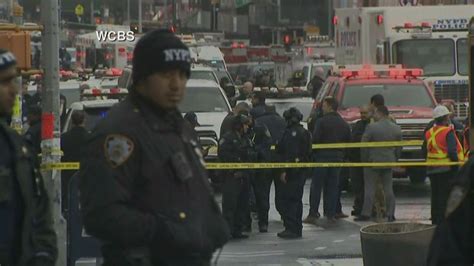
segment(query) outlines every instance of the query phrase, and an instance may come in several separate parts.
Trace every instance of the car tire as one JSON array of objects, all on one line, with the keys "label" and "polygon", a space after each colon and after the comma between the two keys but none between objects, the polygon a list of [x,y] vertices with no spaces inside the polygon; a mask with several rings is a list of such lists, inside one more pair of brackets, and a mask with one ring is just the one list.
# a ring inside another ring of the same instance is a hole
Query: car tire
[{"label": "car tire", "polygon": [[412,184],[424,184],[426,180],[427,175],[426,172],[426,168],[422,167],[413,167],[415,168],[408,169],[408,175],[410,180]]}]

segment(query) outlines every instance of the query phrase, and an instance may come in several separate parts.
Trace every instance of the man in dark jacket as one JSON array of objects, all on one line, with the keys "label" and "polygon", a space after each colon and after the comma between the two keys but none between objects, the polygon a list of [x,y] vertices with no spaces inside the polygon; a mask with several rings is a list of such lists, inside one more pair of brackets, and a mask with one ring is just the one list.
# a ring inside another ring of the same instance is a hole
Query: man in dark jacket
[{"label": "man in dark jacket", "polygon": [[264,92],[257,92],[252,95],[252,104],[253,108],[250,110],[250,114],[257,122],[266,126],[271,133],[272,137],[273,144],[276,144],[282,137],[286,127],[286,123],[284,119],[270,106],[266,105],[266,98]]},{"label": "man in dark jacket", "polygon": [[[255,196],[255,204],[258,217],[259,232],[264,233],[268,232],[268,213],[270,208],[269,199],[269,194],[267,191],[268,182],[271,172],[269,169],[260,169],[254,171],[250,179],[251,188]],[[249,129],[247,133],[248,139],[252,144],[256,155],[254,162],[269,162],[271,159],[271,148],[272,142],[271,133],[265,125],[258,123],[250,116],[250,120]]]},{"label": "man in dark jacket", "polygon": [[240,102],[233,108],[232,112],[228,113],[228,114],[224,119],[221,125],[220,132],[220,137],[221,137],[226,133],[232,130],[232,125],[231,127],[232,121],[234,116],[243,113],[241,112],[246,112],[248,113],[250,109],[249,105],[245,102]]},{"label": "man in dark jacket", "polygon": [[[363,203],[364,197],[364,169],[360,167],[355,167],[350,169],[351,177],[351,182],[352,188],[354,195],[354,201],[353,210],[351,215],[355,216],[359,216],[362,210]],[[370,122],[369,110],[368,106],[361,106],[360,109],[360,114],[361,118],[353,125],[352,130],[351,142],[360,142],[367,126]],[[351,162],[361,162],[361,153],[360,148],[353,148],[348,153],[348,157]]]},{"label": "man in dark jacket", "polygon": [[[292,239],[302,237],[302,225],[303,205],[302,200],[306,178],[304,169],[299,168],[293,169],[283,169],[280,173],[280,190],[278,191],[281,205],[281,211],[285,230],[277,234],[278,237],[285,239]],[[299,110],[295,108],[291,108],[285,112],[284,115],[288,125],[281,140],[276,147],[276,151],[280,158],[280,161],[294,163],[309,161],[312,149],[311,144],[311,135],[300,123],[303,118],[303,116]]]},{"label": "man in dark jacket", "polygon": [[[231,230],[233,239],[249,238],[248,236],[242,233],[244,222],[248,214],[249,200],[249,172],[245,170],[229,170],[225,176],[222,195],[222,208],[224,216]],[[243,115],[237,115],[233,118],[232,125],[232,131],[228,132],[220,139],[219,144],[218,155],[221,162],[248,162],[252,159],[250,154],[254,152],[253,147],[249,147],[249,142],[246,135],[248,128],[248,124],[249,120],[247,116]]]},{"label": "man in dark jacket", "polygon": [[[310,195],[310,213],[304,222],[311,223],[316,223],[316,219],[318,218],[321,190],[324,189],[324,214],[330,223],[335,222],[336,216],[339,193],[339,179],[341,168],[326,168],[322,167],[315,169],[312,181]],[[338,104],[336,100],[331,97],[326,97],[323,102],[323,117],[317,120],[312,138],[313,138],[313,144],[336,143],[345,143],[350,142],[351,136],[350,127],[337,112]],[[342,162],[345,157],[345,151],[342,149],[318,149],[314,154],[313,159],[317,162]]]},{"label": "man in dark jacket", "polygon": [[[84,147],[88,138],[90,133],[85,127],[85,115],[84,111],[77,110],[73,112],[71,116],[72,128],[67,132],[61,135],[61,149],[63,152],[62,162],[80,162],[84,157]],[[61,180],[61,189],[62,201],[61,203],[63,212],[67,209],[68,203],[68,187],[71,177],[77,172],[73,170],[66,170],[62,171]]]},{"label": "man in dark jacket", "polygon": [[100,239],[103,243],[102,252],[106,266],[153,265],[209,265],[213,252],[222,247],[230,237],[229,230],[212,193],[197,137],[182,116],[177,108],[184,96],[186,83],[190,75],[190,64],[191,58],[189,50],[172,32],[165,30],[154,30],[141,37],[135,46],[133,62],[133,86],[128,97],[110,110],[106,118],[100,121],[89,139],[87,147],[87,158],[82,161],[79,176],[79,185],[81,210],[86,231],[91,235]]},{"label": "man in dark jacket", "polygon": [[[275,110],[272,106],[265,105],[265,96],[264,92],[257,92],[252,97],[252,103],[253,107],[250,112],[251,116],[253,117],[257,124],[263,125],[267,127],[270,133],[272,140],[272,145],[276,145],[281,139],[286,128],[286,122]],[[275,187],[275,202],[276,208],[281,214],[280,207],[280,199],[278,198],[281,193],[277,193],[280,184],[279,179],[279,171],[275,170],[266,171],[267,176],[260,178],[258,182],[262,182],[259,186],[260,188],[258,193],[262,193],[262,198],[269,198],[272,181],[274,181]],[[271,151],[269,161],[277,161],[278,157],[275,153]]]},{"label": "man in dark jacket", "polygon": [[7,51],[0,49],[0,265],[17,266],[54,266],[57,255],[57,245],[50,204],[39,169],[37,167],[36,157],[25,144],[23,139],[4,122],[12,115],[12,111],[18,89],[15,85],[15,80],[17,76],[16,61],[14,55]]},{"label": "man in dark jacket", "polygon": [[28,120],[29,127],[27,131],[24,136],[25,140],[29,144],[32,151],[36,155],[40,154],[41,152],[41,143],[42,139],[41,134],[41,124],[42,126],[41,119],[42,111],[40,107],[35,105],[29,107]]}]

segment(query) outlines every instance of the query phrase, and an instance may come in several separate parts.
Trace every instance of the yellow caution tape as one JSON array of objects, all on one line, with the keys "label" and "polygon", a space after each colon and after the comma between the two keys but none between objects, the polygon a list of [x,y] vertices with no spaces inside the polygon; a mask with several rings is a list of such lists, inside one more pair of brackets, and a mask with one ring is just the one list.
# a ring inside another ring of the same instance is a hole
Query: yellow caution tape
[{"label": "yellow caution tape", "polygon": [[[328,167],[385,167],[389,168],[396,167],[434,167],[451,166],[462,165],[464,162],[381,162],[373,163],[365,162],[357,163],[343,162],[339,163],[327,162],[301,162],[297,163],[206,163],[206,169],[211,170],[220,170],[243,169],[270,169],[293,168],[305,168]],[[43,164],[41,168],[44,170],[78,170],[80,167],[80,163],[76,162],[70,163],[57,163]]]},{"label": "yellow caution tape", "polygon": [[41,153],[40,155],[41,157],[43,152],[44,153],[52,155],[58,155],[63,156],[64,154],[62,150],[57,148],[43,148]]},{"label": "yellow caution tape", "polygon": [[449,166],[462,165],[464,162],[388,162],[366,163],[335,163],[327,162],[329,163],[313,162],[302,162],[298,163],[207,163],[205,167],[209,170],[226,169],[267,169],[290,168],[304,168],[327,167],[384,167],[388,168],[397,167],[414,167],[418,166],[433,167]]},{"label": "yellow caution tape", "polygon": [[12,112],[12,116],[15,117],[20,117],[21,115],[21,96],[17,95],[15,98],[14,104]]},{"label": "yellow caution tape", "polygon": [[[393,147],[416,146],[421,146],[424,142],[421,140],[412,140],[408,141],[398,141],[376,142],[364,142],[342,143],[320,144],[313,144],[312,147],[314,149],[332,149],[336,148],[340,149],[347,148],[363,148],[386,147]],[[275,151],[275,146],[272,146],[271,149]],[[217,150],[217,146],[213,146]]]},{"label": "yellow caution tape", "polygon": [[352,143],[320,144],[316,144],[312,145],[313,149],[319,149],[342,148],[361,148],[384,147],[392,147],[415,146],[420,146],[424,143],[423,142],[422,140],[413,140],[409,141],[399,141],[377,142],[362,142]]},{"label": "yellow caution tape", "polygon": [[80,163],[76,162],[69,162],[67,163],[53,163],[43,164],[41,167],[42,170],[78,170],[80,167]]}]

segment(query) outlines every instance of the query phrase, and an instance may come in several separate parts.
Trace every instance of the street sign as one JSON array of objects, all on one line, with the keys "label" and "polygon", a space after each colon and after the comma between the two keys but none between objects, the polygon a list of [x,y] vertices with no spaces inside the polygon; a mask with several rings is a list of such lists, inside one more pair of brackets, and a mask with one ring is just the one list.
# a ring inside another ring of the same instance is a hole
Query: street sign
[{"label": "street sign", "polygon": [[239,8],[244,6],[248,4],[250,4],[251,1],[249,0],[235,0],[235,8]]},{"label": "street sign", "polygon": [[403,6],[417,6],[418,4],[418,0],[399,0],[400,5]]},{"label": "street sign", "polygon": [[319,35],[320,33],[320,28],[317,26],[309,25],[311,26],[306,26],[304,29],[305,32],[311,34]]},{"label": "street sign", "polygon": [[79,5],[76,5],[75,10],[75,14],[78,16],[82,16],[84,13],[84,8],[81,4],[77,4]]}]

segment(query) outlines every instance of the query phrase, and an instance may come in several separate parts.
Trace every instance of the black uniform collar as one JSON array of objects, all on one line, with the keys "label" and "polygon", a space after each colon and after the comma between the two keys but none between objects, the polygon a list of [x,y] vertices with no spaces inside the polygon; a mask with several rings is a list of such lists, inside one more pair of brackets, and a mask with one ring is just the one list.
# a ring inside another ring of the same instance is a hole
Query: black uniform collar
[{"label": "black uniform collar", "polygon": [[3,126],[7,126],[7,118],[3,116],[0,116],[0,125]]},{"label": "black uniform collar", "polygon": [[184,122],[181,113],[177,109],[171,110],[165,110],[156,106],[148,99],[144,97],[137,92],[132,90],[130,94],[130,98],[133,103],[142,113],[149,122],[151,127],[155,130],[160,131],[177,131],[181,132]]}]

